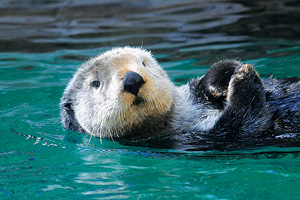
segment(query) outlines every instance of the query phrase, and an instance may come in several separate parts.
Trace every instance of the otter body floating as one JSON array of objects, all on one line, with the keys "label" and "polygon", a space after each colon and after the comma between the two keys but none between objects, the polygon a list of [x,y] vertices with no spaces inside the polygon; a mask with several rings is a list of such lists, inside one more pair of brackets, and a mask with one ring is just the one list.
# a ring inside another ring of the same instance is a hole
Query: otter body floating
[{"label": "otter body floating", "polygon": [[259,141],[263,138],[273,139],[284,138],[292,134],[293,138],[298,137],[300,130],[300,77],[279,80],[271,79],[262,80],[251,65],[232,60],[221,61],[213,65],[204,76],[197,78],[182,86],[177,87],[172,83],[167,75],[150,53],[142,49],[125,47],[114,49],[90,60],[82,65],[75,74],[65,90],[60,104],[62,122],[64,127],[71,130],[88,134],[97,137],[130,142],[151,141],[156,144],[159,140],[166,146],[175,146],[183,144],[188,145],[193,145],[209,141],[224,142]]}]

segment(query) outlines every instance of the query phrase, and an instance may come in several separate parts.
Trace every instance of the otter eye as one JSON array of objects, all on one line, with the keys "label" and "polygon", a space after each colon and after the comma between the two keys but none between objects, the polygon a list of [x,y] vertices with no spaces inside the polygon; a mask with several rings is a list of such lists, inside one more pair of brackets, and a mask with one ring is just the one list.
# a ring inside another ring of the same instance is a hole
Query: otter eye
[{"label": "otter eye", "polygon": [[100,84],[100,81],[94,81],[90,84],[94,87],[97,88],[99,88]]},{"label": "otter eye", "polygon": [[146,66],[146,64],[144,60],[142,63],[142,64],[145,68]]}]

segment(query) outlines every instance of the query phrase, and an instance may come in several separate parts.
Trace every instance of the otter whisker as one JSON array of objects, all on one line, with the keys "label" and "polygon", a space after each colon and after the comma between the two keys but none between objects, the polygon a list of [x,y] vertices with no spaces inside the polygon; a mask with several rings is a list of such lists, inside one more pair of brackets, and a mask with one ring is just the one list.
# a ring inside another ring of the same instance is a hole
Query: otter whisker
[{"label": "otter whisker", "polygon": [[143,39],[142,37],[141,48],[143,48]]},{"label": "otter whisker", "polygon": [[[152,100],[149,102],[151,102],[150,106],[152,103],[153,107],[154,108],[158,108],[158,105],[156,101],[156,97],[152,98],[148,98]],[[154,106],[154,104],[155,104],[155,105]]]},{"label": "otter whisker", "polygon": [[162,109],[167,108],[168,108],[169,111],[171,107],[167,102],[163,101],[160,101],[159,99],[159,101],[162,105]]},{"label": "otter whisker", "polygon": [[102,137],[104,129],[103,126],[106,120],[105,118],[107,117],[105,117],[108,111],[106,111],[102,118],[102,119],[99,126],[100,126],[99,131],[99,137],[101,145],[102,143]]},{"label": "otter whisker", "polygon": [[100,135],[99,140],[100,140],[100,144],[102,144],[102,131],[100,131]]},{"label": "otter whisker", "polygon": [[[113,108],[108,120],[108,123],[111,124],[111,119],[112,121],[113,122],[115,121],[113,120],[112,120],[112,116],[115,110],[118,105],[117,105],[114,107]],[[111,131],[109,131],[110,138],[111,138],[113,142],[115,142],[112,135],[113,135]],[[114,125],[112,122],[113,126],[111,127],[114,127]]]},{"label": "otter whisker", "polygon": [[[163,110],[164,108],[163,104],[162,103],[158,97],[153,97],[156,99],[160,106],[160,109]],[[156,101],[155,100],[155,102],[156,102]]]},{"label": "otter whisker", "polygon": [[93,137],[95,137],[95,132],[94,134],[95,130],[96,127],[93,127],[90,135],[91,135],[89,140],[88,143],[89,145],[92,138]]},{"label": "otter whisker", "polygon": [[94,135],[90,135],[90,137],[88,143],[89,145],[91,141],[91,140],[93,136]]}]

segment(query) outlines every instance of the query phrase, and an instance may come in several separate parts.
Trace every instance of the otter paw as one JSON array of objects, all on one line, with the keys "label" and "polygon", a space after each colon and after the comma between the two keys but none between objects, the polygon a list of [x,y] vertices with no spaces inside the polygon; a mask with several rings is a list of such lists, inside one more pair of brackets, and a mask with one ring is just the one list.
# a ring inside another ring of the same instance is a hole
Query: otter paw
[{"label": "otter paw", "polygon": [[226,98],[227,102],[239,104],[245,104],[243,105],[251,104],[254,102],[259,103],[259,101],[264,99],[264,90],[262,82],[260,77],[251,64],[245,64],[240,67],[236,69],[229,82],[228,91],[227,97]]},{"label": "otter paw", "polygon": [[228,86],[232,76],[238,67],[239,69],[241,65],[242,64],[238,62],[233,60],[224,60],[226,61],[221,61],[217,63],[216,63],[209,69],[205,75],[207,89],[211,95],[215,97],[215,98],[222,97],[226,97],[228,92]]},{"label": "otter paw", "polygon": [[238,67],[234,73],[234,77],[232,78],[238,79],[242,79],[247,76],[249,77],[252,76],[258,76],[257,72],[254,69],[252,65],[248,64],[243,64],[239,69]]}]

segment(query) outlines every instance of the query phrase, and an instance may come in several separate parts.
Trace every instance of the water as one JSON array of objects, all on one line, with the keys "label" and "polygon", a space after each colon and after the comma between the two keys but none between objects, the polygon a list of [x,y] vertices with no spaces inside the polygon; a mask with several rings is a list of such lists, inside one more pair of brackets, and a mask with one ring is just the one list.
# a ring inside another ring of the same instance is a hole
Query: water
[{"label": "water", "polygon": [[62,129],[60,122],[58,106],[62,92],[72,75],[83,61],[113,47],[126,45],[143,46],[152,51],[174,82],[179,85],[196,76],[203,75],[212,63],[227,58],[236,58],[255,65],[256,69],[263,78],[271,76],[278,78],[300,76],[300,31],[299,24],[300,2],[290,0],[269,2],[239,1],[165,1],[146,0],[142,1],[79,1],[45,0],[41,1],[25,0],[5,0],[0,2],[0,118],[1,122],[0,159],[0,198],[5,199],[300,199],[300,147],[288,148],[270,147],[232,151],[205,151],[187,152],[168,149],[152,149],[126,146],[106,140],[101,144],[98,138],[94,138],[89,142],[90,136]]}]

